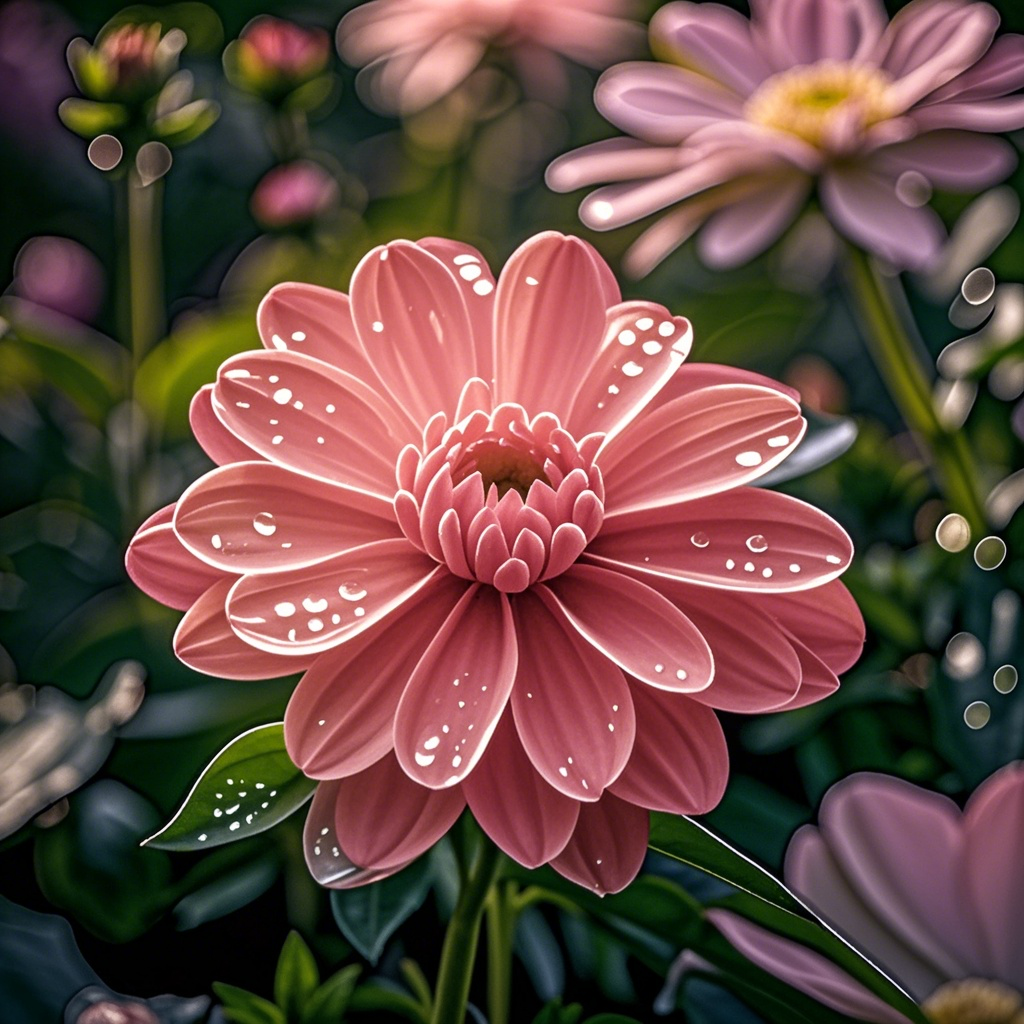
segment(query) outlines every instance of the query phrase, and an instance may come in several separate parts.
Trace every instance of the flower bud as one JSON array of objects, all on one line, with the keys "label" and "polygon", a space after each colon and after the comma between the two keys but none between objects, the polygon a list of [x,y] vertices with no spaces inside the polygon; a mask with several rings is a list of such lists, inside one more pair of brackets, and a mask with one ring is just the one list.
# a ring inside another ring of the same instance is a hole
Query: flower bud
[{"label": "flower bud", "polygon": [[239,38],[225,50],[225,67],[228,77],[237,87],[273,102],[280,100],[300,86],[314,79],[326,69],[330,54],[330,38],[327,32],[318,28],[308,29],[291,22],[263,14],[252,20],[243,30]]},{"label": "flower bud", "polygon": [[251,210],[254,217],[262,226],[272,229],[293,228],[309,224],[336,206],[339,198],[339,188],[337,180],[318,164],[310,161],[297,161],[272,168],[257,185],[251,199]]}]

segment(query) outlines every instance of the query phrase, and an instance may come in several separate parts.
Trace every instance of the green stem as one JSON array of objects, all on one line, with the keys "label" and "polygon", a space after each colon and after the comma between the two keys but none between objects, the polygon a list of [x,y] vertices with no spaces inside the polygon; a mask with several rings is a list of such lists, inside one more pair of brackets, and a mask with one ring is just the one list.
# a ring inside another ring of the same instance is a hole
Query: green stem
[{"label": "green stem", "polygon": [[881,376],[906,423],[929,452],[946,498],[952,509],[965,517],[975,533],[984,533],[986,517],[979,484],[974,471],[974,461],[963,433],[945,428],[933,404],[931,385],[891,294],[889,283],[883,279],[876,265],[863,251],[851,246],[847,251],[845,266],[847,283],[864,326],[867,344]]},{"label": "green stem", "polygon": [[483,840],[482,846],[466,882],[461,891],[445,937],[437,980],[431,1024],[463,1024],[472,976],[484,907],[501,867],[501,852],[487,840]]},{"label": "green stem", "polygon": [[508,1024],[510,1011],[511,989],[512,951],[517,913],[516,895],[517,889],[514,881],[493,886],[487,900],[488,1011],[490,1024]]}]

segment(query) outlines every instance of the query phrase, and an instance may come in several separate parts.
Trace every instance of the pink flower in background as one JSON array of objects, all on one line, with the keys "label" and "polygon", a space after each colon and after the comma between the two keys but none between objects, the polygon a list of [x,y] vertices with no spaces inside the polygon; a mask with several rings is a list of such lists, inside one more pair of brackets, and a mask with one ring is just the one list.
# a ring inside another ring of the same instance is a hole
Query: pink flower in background
[{"label": "pink flower in background", "polygon": [[673,208],[639,237],[624,259],[627,271],[639,277],[700,228],[698,251],[711,267],[740,265],[772,244],[800,213],[815,187],[828,220],[847,238],[902,268],[923,268],[934,257],[945,235],[939,219],[926,204],[932,187],[969,192],[1001,180],[1015,165],[1014,151],[1005,142],[982,135],[1024,127],[1024,96],[1010,94],[1024,86],[1024,36],[1008,35],[993,41],[999,18],[992,6],[960,0],[913,0],[888,24],[881,0],[752,0],[752,20],[719,4],[676,2],[659,9],[651,24],[652,49],[669,63],[629,63],[612,68],[599,81],[594,98],[601,113],[630,137],[601,141],[561,157],[549,167],[547,183],[559,192],[608,181],[584,200],[579,214],[589,227],[607,230]]},{"label": "pink flower in background", "polygon": [[338,204],[340,193],[338,182],[326,169],[313,161],[301,160],[275,167],[259,181],[251,198],[250,205],[254,218],[268,228],[282,228],[298,226],[311,223]]},{"label": "pink flower in background", "polygon": [[700,814],[717,804],[727,780],[727,748],[713,709],[752,712],[798,707],[828,695],[862,648],[864,623],[839,577],[853,555],[849,538],[829,516],[791,497],[748,486],[792,452],[806,429],[794,393],[757,375],[710,365],[681,367],[690,345],[689,322],[648,301],[623,302],[609,267],[581,240],[549,232],[530,239],[510,258],[497,282],[477,250],[447,239],[400,241],[370,251],[353,274],[350,296],[304,284],[279,285],[264,300],[257,319],[266,350],[233,356],[192,403],[193,432],[217,467],[141,527],[128,552],[128,572],[148,594],[186,612],[174,640],[179,658],[200,671],[241,679],[306,670],[288,706],[284,729],[290,755],[307,775],[321,780],[307,822],[307,859],[324,884],[355,885],[399,870],[443,835],[467,805],[484,829],[507,854],[529,866],[550,862],[560,873],[600,892],[622,889],[638,871],[646,849],[647,809]]},{"label": "pink flower in background", "polygon": [[260,15],[246,25],[234,47],[232,64],[245,82],[262,87],[277,84],[286,89],[290,89],[322,72],[327,66],[330,56],[330,36],[323,28],[307,28],[286,20],[267,15]]},{"label": "pink flower in background", "polygon": [[84,246],[70,239],[54,236],[40,236],[27,241],[18,254],[14,268],[14,291],[21,297],[39,305],[86,323],[93,321],[97,315],[103,300],[104,276],[102,265],[93,253]]},{"label": "pink flower in background", "polygon": [[[1020,853],[1024,845],[1024,765],[1016,764],[995,773],[976,790],[963,812],[950,799],[895,778],[867,773],[856,774],[832,787],[822,803],[819,827],[805,826],[796,833],[786,854],[786,882],[857,948],[903,985],[937,1024],[973,1019],[1014,1024],[1024,1019],[1024,878]],[[716,923],[745,955],[786,982],[835,1008],[866,1020],[901,1021],[905,1019],[887,1006],[888,1016],[875,1004],[881,1002],[827,959],[727,912],[714,911]]]},{"label": "pink flower in background", "polygon": [[635,7],[630,0],[567,0],[558,4],[539,0],[372,0],[355,8],[340,21],[337,44],[342,57],[352,65],[366,68],[360,76],[362,93],[369,105],[385,113],[412,114],[439,100],[463,82],[478,65],[490,46],[508,52],[530,94],[557,102],[568,88],[560,57],[592,67],[601,67],[634,51],[642,33],[639,26],[625,19]]}]

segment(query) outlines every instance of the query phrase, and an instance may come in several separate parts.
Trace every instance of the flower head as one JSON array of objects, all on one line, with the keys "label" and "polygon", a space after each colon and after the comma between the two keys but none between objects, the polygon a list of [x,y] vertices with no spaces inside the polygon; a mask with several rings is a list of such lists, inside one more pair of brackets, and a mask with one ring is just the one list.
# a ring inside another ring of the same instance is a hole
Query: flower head
[{"label": "flower head", "polygon": [[231,44],[225,54],[225,67],[231,80],[241,88],[272,100],[281,99],[303,84],[319,76],[326,70],[330,55],[330,35],[322,28],[307,28],[286,20],[267,15],[260,15],[248,23],[235,43]]},{"label": "flower head", "polygon": [[154,598],[188,611],[175,637],[178,657],[199,670],[245,679],[306,669],[288,707],[284,730],[291,758],[320,784],[307,823],[307,859],[324,884],[357,884],[398,870],[442,836],[467,805],[496,843],[524,865],[545,863],[598,892],[619,889],[633,878],[645,853],[648,809],[699,814],[717,804],[727,779],[727,749],[713,708],[752,712],[800,706],[829,694],[862,648],[864,624],[838,577],[853,554],[848,536],[827,515],[795,499],[748,485],[791,453],[806,428],[793,393],[756,375],[714,366],[683,366],[692,335],[687,321],[650,302],[624,302],[605,262],[581,240],[548,232],[530,239],[510,258],[497,282],[478,251],[450,240],[397,241],[369,252],[354,273],[350,296],[299,283],[277,286],[261,304],[258,320],[266,350],[233,356],[192,403],[196,438],[219,465],[141,527],[128,553],[128,572]]},{"label": "flower head", "polygon": [[340,193],[337,179],[318,163],[303,160],[277,166],[267,173],[256,186],[250,204],[254,217],[264,226],[270,228],[286,228],[306,225],[314,221],[338,204]]},{"label": "flower head", "polygon": [[524,83],[531,92],[551,99],[565,93],[565,74],[558,56],[592,67],[601,67],[631,51],[640,27],[625,19],[632,7],[630,0],[574,0],[553,4],[538,0],[372,0],[357,7],[343,18],[338,29],[338,48],[345,61],[365,69],[361,76],[362,93],[369,104],[385,113],[412,114],[436,102],[463,82],[478,65],[490,46],[506,53],[517,67]]},{"label": "flower head", "polygon": [[825,213],[839,233],[902,268],[922,268],[933,258],[943,237],[942,225],[927,205],[931,187],[969,192],[1000,180],[1014,167],[1014,152],[1005,142],[982,135],[1024,127],[1024,96],[1009,95],[1024,86],[1024,36],[1009,35],[993,41],[999,17],[989,4],[952,0],[913,0],[888,24],[881,0],[754,0],[751,20],[717,3],[673,2],[658,10],[651,24],[652,48],[666,63],[630,63],[611,68],[599,82],[594,98],[601,114],[633,138],[602,141],[560,158],[548,170],[548,183],[560,192],[603,181],[612,183],[590,194],[581,205],[581,217],[591,228],[610,229],[674,207],[643,234],[626,256],[629,271],[641,276],[700,228],[699,251],[709,265],[740,264],[772,244],[800,213],[815,186]]}]

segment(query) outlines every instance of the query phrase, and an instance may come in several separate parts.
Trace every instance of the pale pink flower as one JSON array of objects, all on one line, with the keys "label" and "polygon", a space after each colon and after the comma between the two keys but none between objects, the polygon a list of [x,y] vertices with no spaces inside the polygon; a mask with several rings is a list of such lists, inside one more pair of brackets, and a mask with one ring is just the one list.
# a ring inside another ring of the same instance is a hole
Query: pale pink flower
[{"label": "pale pink flower", "polygon": [[595,143],[560,158],[548,169],[548,184],[561,192],[610,181],[584,199],[579,215],[593,229],[610,229],[673,208],[645,232],[626,255],[629,273],[643,275],[701,227],[697,250],[710,266],[738,265],[770,246],[797,217],[815,188],[831,224],[845,237],[902,268],[922,268],[935,256],[945,231],[927,202],[931,187],[970,192],[1002,179],[1015,165],[1015,153],[1004,141],[981,135],[1024,127],[1024,96],[1010,94],[1024,86],[1024,36],[1008,35],[993,41],[999,17],[989,4],[952,0],[913,0],[888,23],[881,0],[753,0],[751,20],[717,3],[672,2],[659,10],[651,23],[652,49],[670,63],[628,63],[610,69],[598,83],[594,99],[601,113],[629,136]]},{"label": "pale pink flower", "polygon": [[338,205],[340,192],[337,180],[322,166],[312,161],[299,160],[272,168],[257,184],[250,201],[250,207],[254,217],[267,228],[284,228],[309,224]]},{"label": "pale pink flower", "polygon": [[[832,787],[822,803],[819,827],[805,826],[796,833],[786,854],[785,880],[807,903],[857,948],[903,985],[937,1022],[973,1019],[1012,1024],[1024,1019],[1024,876],[1020,861],[1024,840],[1024,765],[1016,764],[995,773],[976,790],[962,812],[951,799],[895,778],[868,773],[856,774]],[[888,1008],[827,959],[727,912],[713,911],[715,922],[745,955],[786,982],[833,1007],[866,1020],[903,1021],[903,1016]],[[987,1006],[990,1016],[976,1015]]]},{"label": "pale pink flower", "polygon": [[541,0],[374,0],[357,6],[340,21],[337,38],[340,55],[350,64],[365,68],[358,82],[367,104],[383,112],[409,114],[423,109],[455,89],[474,71],[490,47],[508,54],[529,92],[556,102],[566,93],[567,83],[561,57],[597,69],[632,52],[641,37],[640,26],[625,19],[634,7],[632,0],[566,0],[557,4]]},{"label": "pale pink flower", "polygon": [[653,302],[623,301],[608,266],[581,240],[549,232],[531,238],[510,258],[497,282],[477,250],[450,240],[397,241],[369,252],[354,273],[350,296],[304,284],[280,284],[263,301],[257,319],[266,350],[235,355],[194,399],[190,416],[196,437],[218,466],[140,528],[128,552],[128,571],[147,594],[187,612],[174,639],[178,657],[197,670],[240,679],[306,670],[286,710],[288,752],[307,775],[321,780],[307,822],[307,859],[324,884],[355,885],[399,870],[440,838],[467,806],[501,849],[526,866],[549,862],[564,875],[601,892],[620,889],[636,875],[645,853],[648,809],[699,814],[717,804],[727,780],[727,748],[713,708],[747,712],[799,707],[829,694],[862,648],[864,623],[839,577],[853,554],[848,536],[829,516],[793,498],[749,485],[791,453],[806,429],[794,393],[757,375],[710,365],[680,367],[690,347],[690,324]]}]

